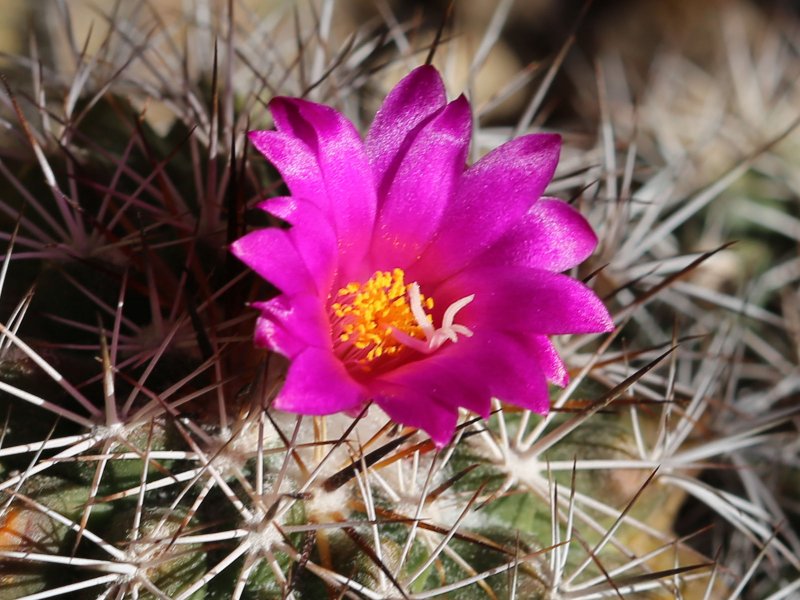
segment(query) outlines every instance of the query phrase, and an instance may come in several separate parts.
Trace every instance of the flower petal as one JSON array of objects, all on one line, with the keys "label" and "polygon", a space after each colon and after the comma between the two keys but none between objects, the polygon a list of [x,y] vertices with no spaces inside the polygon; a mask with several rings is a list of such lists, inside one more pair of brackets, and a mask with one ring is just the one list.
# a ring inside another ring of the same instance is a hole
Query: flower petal
[{"label": "flower petal", "polygon": [[[337,238],[331,224],[316,206],[302,198],[290,197],[280,204],[280,217],[291,225],[288,234],[316,284],[317,290],[321,297],[327,297],[335,279],[339,258]],[[280,257],[268,257],[274,260],[280,260]]]},{"label": "flower petal", "polygon": [[491,394],[489,383],[491,376],[482,369],[483,355],[480,347],[466,339],[455,344],[450,344],[433,354],[416,361],[404,365],[378,378],[378,385],[388,384],[423,390],[436,402],[453,410],[463,407],[485,418],[489,415],[491,408]]},{"label": "flower petal", "polygon": [[287,329],[281,321],[272,319],[268,316],[259,316],[256,320],[253,341],[255,346],[267,349],[278,353],[286,357],[290,360],[294,358],[307,348],[308,344],[294,336],[291,330]]},{"label": "flower petal", "polygon": [[436,299],[437,305],[446,306],[470,294],[475,294],[474,300],[458,313],[458,321],[476,332],[483,328],[513,333],[552,335],[556,334],[604,332],[614,330],[613,322],[607,310],[594,291],[583,284],[567,276],[542,270],[519,267],[480,266],[468,269],[444,282],[430,295]]},{"label": "flower petal", "polygon": [[301,140],[292,135],[276,131],[261,130],[248,132],[248,136],[251,142],[279,172],[284,182],[294,196],[306,198],[312,201],[328,216],[332,211],[331,203],[317,159],[312,149]]},{"label": "flower petal", "polygon": [[271,283],[286,294],[294,294],[306,292],[317,292],[316,283],[303,258],[294,244],[288,231],[276,228],[267,228],[252,232],[237,240],[230,247],[231,252],[260,276]]},{"label": "flower petal", "polygon": [[[490,414],[492,397],[545,414],[549,408],[549,395],[544,370],[550,366],[540,364],[540,354],[528,340],[521,341],[514,336],[485,328],[470,338],[461,338],[457,343],[450,343],[434,354],[405,365],[380,377],[377,383],[399,386],[405,389],[425,390],[425,395],[437,403],[453,410],[464,407],[486,419]],[[417,422],[424,421],[428,404],[418,406]],[[408,403],[413,402],[415,397],[409,396]]]},{"label": "flower petal", "polygon": [[556,199],[542,199],[535,203],[516,226],[501,237],[496,243],[477,259],[482,264],[496,264],[517,265],[557,272],[565,271],[582,262],[593,252],[597,244],[597,238],[591,226],[579,212],[567,203]]},{"label": "flower petal", "polygon": [[290,364],[285,383],[275,399],[273,406],[280,410],[312,415],[322,415],[358,409],[365,401],[364,390],[349,375],[340,361],[328,350],[309,347],[296,356]]},{"label": "flower petal", "polygon": [[[278,136],[259,132],[250,136],[257,146],[276,166],[294,195],[310,199],[333,221],[339,242],[339,252],[345,272],[361,266],[368,246],[375,218],[376,205],[375,188],[371,170],[361,139],[351,122],[333,108],[295,98],[277,97],[270,102],[270,108],[279,131]],[[347,272],[346,277],[356,276]]]},{"label": "flower petal", "polygon": [[352,123],[340,113],[333,108],[300,99],[279,97],[270,102],[271,111],[280,131],[290,132],[304,141],[315,154],[331,201],[336,208],[337,228],[341,238],[353,234],[361,236],[364,231],[371,231],[375,213],[375,186],[371,170],[361,138]]},{"label": "flower petal", "polygon": [[540,335],[534,335],[530,336],[526,336],[525,344],[530,347],[538,363],[547,379],[559,387],[565,387],[569,381],[569,374],[566,366],[552,343],[546,336]]},{"label": "flower petal", "polygon": [[[274,196],[262,201],[256,205],[258,208],[280,219],[287,220],[289,216],[293,213],[297,205],[299,197],[289,196]],[[311,202],[315,207],[319,208],[315,203]]]},{"label": "flower petal", "polygon": [[482,348],[483,368],[491,373],[490,385],[492,396],[506,402],[544,415],[548,412],[550,404],[549,392],[545,376],[537,356],[512,336],[498,332],[486,331],[482,335],[477,333],[469,340],[479,342]]},{"label": "flower petal", "polygon": [[442,406],[434,400],[422,389],[415,387],[387,383],[378,387],[373,397],[374,401],[392,420],[402,424],[424,430],[431,438],[438,448],[442,448],[452,439],[458,419],[458,409]]},{"label": "flower petal", "polygon": [[[231,247],[232,253],[287,295],[309,290],[309,280],[319,295],[325,297],[329,293],[336,273],[338,258],[336,237],[330,224],[317,207],[307,202],[299,201],[293,197],[274,203],[281,208],[281,216],[293,226],[289,229],[269,228],[253,232],[234,242]],[[261,207],[270,208],[272,203],[266,202]]]},{"label": "flower petal", "polygon": [[414,269],[414,279],[426,281],[439,281],[459,270],[473,258],[486,250],[507,231],[516,225],[521,217],[541,195],[552,178],[559,156],[560,136],[548,134],[532,134],[515,139],[495,149],[465,171],[442,221],[446,226],[442,227]]},{"label": "flower petal", "polygon": [[400,81],[390,92],[375,116],[366,138],[365,146],[378,188],[382,190],[384,176],[391,165],[404,157],[404,140],[421,122],[443,107],[446,101],[445,89],[442,80],[435,68],[425,65],[415,69]]},{"label": "flower petal", "polygon": [[439,227],[441,220],[464,168],[471,132],[471,113],[467,99],[462,96],[446,106],[407,137],[407,146],[404,153],[387,172],[385,180],[386,186],[381,193],[381,200],[371,252],[376,269],[404,268],[421,253]]},{"label": "flower petal", "polygon": [[255,332],[255,344],[279,353],[291,359],[309,346],[331,350],[330,326],[325,307],[320,298],[314,294],[301,294],[290,296],[284,294],[266,302],[254,303],[253,307],[261,310],[261,315],[257,321]]},{"label": "flower petal", "polygon": [[536,355],[529,350],[526,346],[513,336],[497,331],[483,329],[470,338],[457,343],[471,348],[470,359],[462,361],[462,377],[468,380],[480,377],[488,388],[488,393],[485,398],[486,411],[477,413],[486,418],[491,408],[490,399],[494,397],[506,402],[541,413],[546,413],[549,408],[549,395],[545,377]]}]

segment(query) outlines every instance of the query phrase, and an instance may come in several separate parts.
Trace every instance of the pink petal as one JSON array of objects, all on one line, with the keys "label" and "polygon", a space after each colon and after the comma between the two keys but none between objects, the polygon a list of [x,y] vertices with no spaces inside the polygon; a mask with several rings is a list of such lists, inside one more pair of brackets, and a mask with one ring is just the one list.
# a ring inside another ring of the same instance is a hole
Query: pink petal
[{"label": "pink petal", "polygon": [[294,336],[290,329],[287,329],[282,322],[273,319],[268,316],[261,316],[256,319],[253,340],[255,346],[276,352],[292,360],[309,346],[306,343]]},{"label": "pink petal", "polygon": [[479,346],[464,338],[457,343],[444,346],[441,350],[395,369],[378,378],[378,385],[386,383],[425,391],[428,396],[439,404],[450,407],[452,411],[463,407],[485,418],[489,415],[491,408],[491,376],[483,370],[483,354]]},{"label": "pink petal", "polygon": [[490,385],[493,396],[505,402],[543,414],[548,412],[550,404],[549,392],[542,368],[535,353],[531,353],[525,345],[511,336],[491,331],[482,331],[473,337],[476,343],[480,343],[482,348],[482,359],[481,368],[486,372],[491,373]]},{"label": "pink petal", "polygon": [[[490,399],[494,397],[506,402],[541,413],[547,412],[549,408],[549,394],[544,374],[535,354],[530,351],[525,344],[511,335],[485,328],[475,333],[472,338],[462,339],[454,345],[470,349],[460,362],[460,378],[474,386],[488,386],[488,393],[484,401],[486,405],[486,411],[477,413],[486,418],[490,408]],[[457,402],[454,397],[450,402]]]},{"label": "pink petal", "polygon": [[442,216],[453,194],[455,187],[464,168],[471,132],[471,113],[468,101],[462,96],[446,106],[407,137],[405,152],[387,172],[385,189],[382,193],[376,229],[371,251],[376,268],[404,268],[419,255],[439,227]]},{"label": "pink petal", "polygon": [[424,430],[434,442],[438,448],[442,448],[452,439],[458,419],[457,409],[443,406],[434,401],[424,390],[420,388],[387,383],[380,386],[373,398],[376,403],[394,421],[404,425]]},{"label": "pink petal", "polygon": [[230,247],[231,252],[260,276],[274,285],[284,293],[293,294],[308,292],[318,292],[315,280],[309,271],[303,258],[293,243],[288,231],[276,228],[268,228],[252,232],[237,240]]},{"label": "pink petal", "polygon": [[[549,409],[549,394],[544,371],[552,366],[540,363],[540,354],[532,348],[538,343],[533,340],[520,340],[510,335],[484,328],[471,338],[461,338],[455,343],[448,343],[435,353],[403,366],[379,377],[374,384],[380,386],[386,384],[424,391],[425,396],[438,404],[455,410],[465,408],[485,418],[490,414],[492,397],[542,413]],[[417,406],[416,422],[424,422],[428,404]],[[408,405],[414,403],[414,396],[409,396]],[[415,409],[410,406],[407,411],[411,412]]]},{"label": "pink petal", "polygon": [[[318,295],[326,297],[330,290],[336,273],[338,258],[336,237],[330,224],[317,207],[307,202],[299,202],[292,198],[282,202],[282,216],[293,225],[290,229],[269,228],[252,232],[232,244],[231,251],[261,276],[287,294],[314,289]],[[308,279],[314,287],[310,288]]]},{"label": "pink petal", "polygon": [[[339,242],[339,252],[344,270],[360,267],[367,249],[374,222],[376,206],[375,189],[372,173],[362,142],[352,123],[332,108],[295,98],[278,97],[271,100],[270,107],[279,132],[271,135],[267,132],[252,132],[251,139],[280,172],[293,195],[305,198],[317,205],[334,224]],[[348,273],[346,277],[356,275]]]},{"label": "pink petal", "polygon": [[352,250],[355,256],[359,255],[355,249],[366,246],[365,234],[371,232],[375,216],[375,187],[371,169],[359,134],[350,121],[333,108],[295,98],[275,98],[270,103],[270,108],[279,130],[290,131],[305,140],[311,150],[315,152],[328,194],[332,204],[340,241],[345,244],[339,250],[346,254]]},{"label": "pink petal", "polygon": [[319,296],[311,294],[299,294],[293,296],[281,295],[266,302],[254,303],[254,307],[261,310],[261,315],[257,321],[254,340],[256,345],[275,351],[291,359],[310,346],[330,350],[332,346],[329,321],[326,308]]},{"label": "pink petal", "polygon": [[466,270],[445,282],[431,294],[439,307],[444,307],[470,294],[475,294],[474,300],[459,312],[456,321],[465,325],[476,331],[483,327],[512,333],[539,334],[595,333],[614,330],[613,322],[607,310],[594,291],[583,284],[567,276],[546,271],[521,267],[481,266]]},{"label": "pink petal", "polygon": [[507,231],[516,225],[522,216],[541,195],[552,178],[559,156],[560,136],[548,134],[532,134],[512,140],[492,151],[464,172],[451,204],[442,220],[443,226],[414,269],[414,280],[438,281],[460,269],[473,258],[486,250]]},{"label": "pink petal", "polygon": [[312,415],[322,415],[358,409],[365,401],[364,390],[349,375],[340,361],[328,350],[309,347],[296,356],[291,362],[285,383],[275,399],[273,406],[279,410]]},{"label": "pink petal", "polygon": [[[285,220],[295,211],[298,203],[298,198],[302,198],[302,196],[275,196],[262,201],[256,205],[259,208],[273,216]],[[311,201],[307,201],[309,202],[319,209],[317,205]]]},{"label": "pink petal", "polygon": [[[339,258],[337,238],[331,224],[317,207],[301,198],[290,197],[282,203],[280,217],[287,221],[291,225],[288,234],[298,253],[315,282],[318,293],[322,297],[327,297],[331,289],[336,273]],[[265,260],[280,260],[280,257],[265,257]]]},{"label": "pink petal", "polygon": [[592,228],[583,216],[571,206],[561,200],[553,199],[542,199],[534,204],[517,225],[507,232],[486,252],[477,259],[482,264],[517,265],[557,272],[565,271],[582,262],[593,252],[597,244],[597,238]]},{"label": "pink petal", "polygon": [[540,335],[527,336],[525,343],[531,350],[547,379],[560,387],[565,387],[569,380],[569,375],[566,366],[552,343],[546,336]]},{"label": "pink petal", "polygon": [[267,159],[278,170],[293,196],[306,198],[319,207],[321,211],[332,218],[332,206],[316,155],[303,141],[289,134],[273,131],[261,130],[248,132],[248,136],[252,143]]},{"label": "pink petal", "polygon": [[405,139],[420,123],[445,105],[446,97],[443,83],[436,69],[430,66],[420,66],[404,77],[389,93],[375,117],[368,133],[365,144],[378,188],[384,188],[383,181],[385,173],[395,161],[401,160],[404,154],[403,145]]}]

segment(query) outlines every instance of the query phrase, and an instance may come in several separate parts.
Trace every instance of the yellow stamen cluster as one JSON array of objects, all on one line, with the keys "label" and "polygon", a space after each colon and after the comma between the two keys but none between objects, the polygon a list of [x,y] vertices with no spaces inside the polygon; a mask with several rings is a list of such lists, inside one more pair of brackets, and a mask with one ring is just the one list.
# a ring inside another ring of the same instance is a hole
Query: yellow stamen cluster
[{"label": "yellow stamen cluster", "polygon": [[[338,330],[338,341],[347,344],[358,351],[355,357],[360,362],[368,362],[382,356],[394,355],[405,347],[392,336],[392,331],[397,330],[412,337],[425,338],[424,334],[413,314],[409,302],[408,292],[411,285],[404,282],[405,272],[401,269],[397,268],[392,271],[378,271],[365,283],[351,282],[337,292],[338,301],[333,303],[331,307],[339,325]],[[422,305],[429,310],[433,307],[433,299],[422,296]]]}]

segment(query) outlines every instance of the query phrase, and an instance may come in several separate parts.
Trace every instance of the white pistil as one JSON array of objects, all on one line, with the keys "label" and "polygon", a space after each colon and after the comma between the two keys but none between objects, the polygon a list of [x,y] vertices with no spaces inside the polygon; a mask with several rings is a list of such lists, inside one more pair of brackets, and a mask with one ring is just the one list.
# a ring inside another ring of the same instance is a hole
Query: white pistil
[{"label": "white pistil", "polygon": [[468,327],[454,323],[457,313],[474,300],[475,295],[471,294],[452,303],[444,312],[441,328],[437,329],[430,322],[422,304],[420,291],[418,283],[411,283],[408,292],[410,309],[420,328],[425,336],[425,340],[416,339],[401,331],[393,328],[392,333],[396,340],[405,345],[424,354],[428,354],[438,349],[447,340],[457,343],[459,334],[469,338],[474,334]]},{"label": "white pistil", "polygon": [[419,326],[422,330],[428,340],[434,333],[434,328],[430,322],[422,304],[420,289],[418,283],[411,283],[408,288],[409,304],[412,313]]}]

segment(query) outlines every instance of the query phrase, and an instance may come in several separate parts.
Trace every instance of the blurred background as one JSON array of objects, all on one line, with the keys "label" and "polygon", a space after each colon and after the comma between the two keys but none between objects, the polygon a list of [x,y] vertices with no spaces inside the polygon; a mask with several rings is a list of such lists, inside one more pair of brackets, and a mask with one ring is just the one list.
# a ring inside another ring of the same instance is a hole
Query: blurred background
[{"label": "blurred background", "polygon": [[[531,0],[513,2],[468,0],[445,1],[365,0],[343,0],[332,3],[332,30],[343,38],[357,30],[387,20],[406,24],[413,29],[413,43],[421,46],[420,39],[433,35],[444,21],[446,30],[461,39],[463,69],[467,68],[498,6],[506,14],[500,42],[493,45],[476,88],[479,96],[488,96],[518,71],[553,56],[573,33],[577,40],[567,64],[607,54],[617,54],[634,76],[631,85],[642,84],[655,56],[673,49],[700,67],[713,68],[726,61],[726,22],[734,14],[742,33],[757,37],[768,22],[792,35],[799,4],[791,0],[710,0],[702,3],[689,0],[602,0],[587,3],[580,0]],[[0,63],[10,68],[10,56],[28,53],[35,39],[41,59],[46,65],[63,58],[64,13],[68,13],[75,39],[85,43],[89,55],[106,39],[112,16],[120,17],[130,33],[162,27],[178,32],[194,18],[211,21],[225,10],[227,0],[202,1],[205,10],[197,12],[195,2],[184,0],[162,0],[155,2],[117,0],[0,0]],[[308,12],[312,3],[281,0],[246,0],[236,3],[236,16],[244,22],[282,9],[289,12]],[[509,116],[519,105],[509,101],[499,114]]]}]

